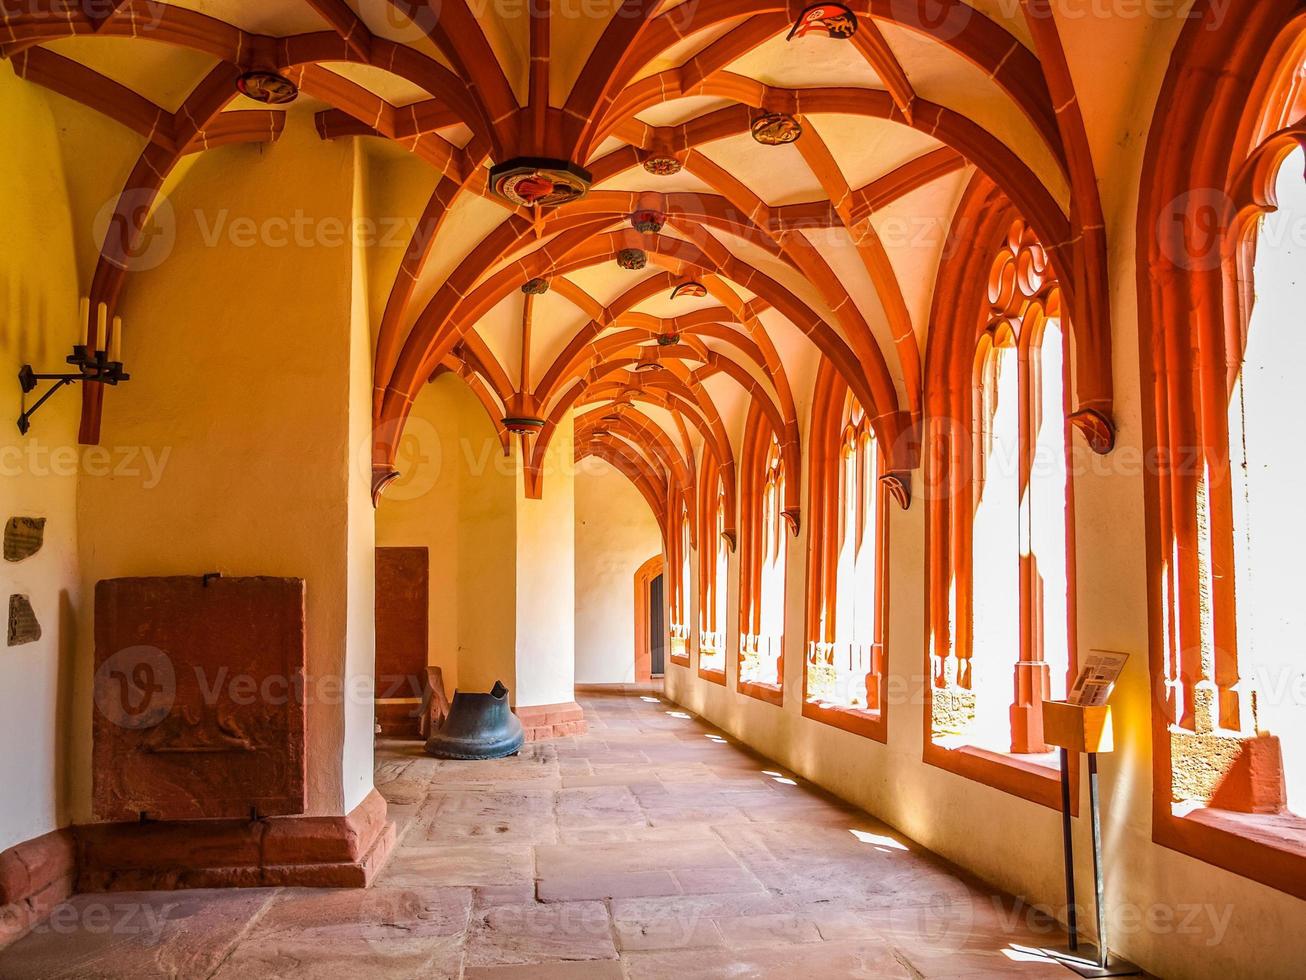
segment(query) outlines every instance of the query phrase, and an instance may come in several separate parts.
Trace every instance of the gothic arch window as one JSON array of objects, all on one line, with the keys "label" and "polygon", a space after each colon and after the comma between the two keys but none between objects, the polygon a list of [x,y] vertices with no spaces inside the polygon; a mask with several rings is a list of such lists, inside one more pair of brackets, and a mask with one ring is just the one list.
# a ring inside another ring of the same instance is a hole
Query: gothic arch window
[{"label": "gothic arch window", "polygon": [[963,206],[983,218],[984,249],[963,252],[949,274],[965,286],[956,295],[974,311],[974,320],[955,325],[950,339],[951,376],[932,378],[936,415],[930,422],[927,482],[938,490],[929,501],[930,667],[924,760],[1051,807],[1060,807],[1056,752],[1042,740],[1041,701],[1065,696],[1075,661],[1073,619],[1073,485],[1070,475],[1071,372],[1068,333],[1063,329],[1061,285],[1035,232],[1004,200],[978,184]]},{"label": "gothic arch window", "polygon": [[750,409],[745,429],[741,500],[740,595],[740,627],[738,689],[743,693],[776,704],[782,703],[784,666],[783,651],[786,621],[786,577],[788,524],[783,513],[786,497],[786,477],[782,448],[775,432],[756,403]]},{"label": "gothic arch window", "polygon": [[671,541],[673,552],[668,559],[667,566],[670,576],[670,592],[672,604],[670,634],[670,657],[673,663],[686,667],[690,666],[689,640],[690,634],[690,612],[692,608],[691,521],[687,507],[681,501],[678,505],[679,516],[676,530]]},{"label": "gothic arch window", "polygon": [[[1306,365],[1301,312],[1306,299],[1306,18],[1292,1],[1266,0],[1251,7],[1238,31],[1215,30],[1219,13],[1207,0],[1199,0],[1176,48],[1160,98],[1144,171],[1138,228],[1146,487],[1154,758],[1153,837],[1158,842],[1306,899],[1306,709],[1299,694],[1306,686],[1306,661],[1301,657],[1303,572],[1300,491],[1305,474],[1295,416]],[[1175,146],[1180,133],[1202,132],[1196,145]]]},{"label": "gothic arch window", "polygon": [[726,500],[718,466],[710,455],[705,454],[700,477],[700,497],[698,509],[700,519],[699,540],[699,673],[701,677],[725,685],[727,637],[726,618],[730,543],[726,534]]},{"label": "gothic arch window", "polygon": [[885,513],[888,494],[880,478],[884,469],[881,447],[870,417],[825,361],[818,376],[813,413],[807,637],[804,665],[803,715],[880,740],[886,738],[887,718],[884,639],[887,595],[885,580],[887,529]]},{"label": "gothic arch window", "polygon": [[935,733],[936,745],[967,746],[1030,757],[1021,761],[1054,765],[1041,733],[1041,700],[1064,696],[1069,663],[1066,500],[1069,492],[1066,452],[1064,341],[1059,325],[1060,295],[1037,239],[1023,221],[1016,220],[995,259],[988,284],[989,321],[977,344],[971,429],[975,439],[972,503],[970,643],[957,686],[969,695],[964,715],[949,717]]}]

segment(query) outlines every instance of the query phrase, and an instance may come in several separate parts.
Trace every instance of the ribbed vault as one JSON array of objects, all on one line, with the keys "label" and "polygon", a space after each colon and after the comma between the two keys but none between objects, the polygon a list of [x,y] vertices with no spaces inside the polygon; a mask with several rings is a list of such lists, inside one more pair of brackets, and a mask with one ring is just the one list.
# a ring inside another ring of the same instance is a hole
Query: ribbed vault
[{"label": "ribbed vault", "polygon": [[[1098,435],[1112,413],[1104,245],[1096,182],[1070,76],[1045,0],[1025,0],[1007,23],[957,0],[852,0],[859,29],[849,38],[786,35],[808,5],[797,2],[623,0],[604,9],[562,2],[474,7],[465,0],[178,0],[121,0],[67,10],[0,0],[0,50],[20,76],[110,116],[140,139],[90,286],[92,304],[120,305],[148,208],[186,157],[232,143],[276,141],[286,125],[286,110],[254,102],[236,88],[250,71],[276,72],[295,84],[322,140],[362,137],[387,142],[418,157],[429,170],[427,195],[375,326],[374,471],[378,489],[393,470],[398,438],[414,398],[433,376],[451,370],[467,381],[509,448],[513,418],[543,422],[522,439],[528,493],[544,493],[541,462],[557,424],[575,408],[577,453],[609,460],[641,490],[666,532],[669,515],[696,507],[696,459],[710,458],[720,475],[734,533],[736,465],[750,409],[778,435],[788,475],[785,512],[798,526],[802,427],[817,362],[828,364],[867,411],[897,479],[918,466],[928,352],[949,347],[930,333],[973,326],[938,309],[933,285],[945,247],[966,247],[951,225],[959,199],[976,181],[1029,222],[1056,268],[1075,341],[1076,405]],[[550,158],[590,172],[588,194],[555,207],[522,206],[496,193],[491,168],[517,158]],[[802,127],[797,141],[765,146],[752,133],[764,114],[783,114]],[[81,438],[98,440],[102,386],[87,386]]]}]

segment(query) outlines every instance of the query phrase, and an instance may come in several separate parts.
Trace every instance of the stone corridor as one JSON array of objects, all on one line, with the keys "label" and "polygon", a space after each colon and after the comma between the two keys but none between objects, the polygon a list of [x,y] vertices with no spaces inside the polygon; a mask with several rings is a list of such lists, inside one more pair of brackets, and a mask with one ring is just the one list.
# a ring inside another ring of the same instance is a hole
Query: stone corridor
[{"label": "stone corridor", "polygon": [[1060,936],[1038,913],[978,885],[878,822],[749,752],[700,720],[653,695],[603,693],[583,697],[590,734],[528,745],[519,757],[485,763],[438,762],[423,755],[419,743],[387,741],[378,746],[377,783],[389,800],[402,842],[372,889],[362,890],[252,889],[83,895],[63,906],[33,933],[0,954],[0,978],[26,978],[462,978],[466,980],[653,980],[657,978],[992,978],[1073,976],[1032,952]]}]

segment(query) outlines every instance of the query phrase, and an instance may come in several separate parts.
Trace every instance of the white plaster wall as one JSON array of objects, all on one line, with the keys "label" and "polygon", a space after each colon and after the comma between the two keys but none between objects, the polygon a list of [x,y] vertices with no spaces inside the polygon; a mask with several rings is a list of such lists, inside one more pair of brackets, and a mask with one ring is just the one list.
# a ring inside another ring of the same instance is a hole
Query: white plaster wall
[{"label": "white plaster wall", "polygon": [[579,464],[575,484],[575,576],[576,681],[580,684],[634,683],[635,677],[635,610],[634,573],[649,559],[662,553],[661,533],[646,500],[625,476],[605,461],[590,457]]},{"label": "white plaster wall", "polygon": [[[346,424],[348,433],[346,490],[348,514],[347,565],[348,609],[345,674],[355,685],[353,696],[346,699],[342,781],[346,814],[360,803],[373,788],[375,712],[374,704],[375,650],[375,546],[376,524],[371,497],[370,453],[372,422],[372,341],[367,290],[369,254],[361,237],[353,245],[347,381]],[[361,141],[355,140],[352,146],[352,212],[363,213],[365,205],[365,163]]]},{"label": "white plaster wall", "polygon": [[[17,563],[0,561],[0,619],[6,624],[10,594],[28,595],[43,632],[38,642],[7,647],[0,624],[0,844],[0,850],[55,829],[68,821],[67,732],[81,593],[76,550],[76,490],[82,452],[77,444],[78,391],[62,391],[40,410],[27,437],[19,436],[14,423],[20,408],[14,379],[22,363],[31,363],[38,372],[60,371],[77,334],[78,286],[73,227],[65,189],[62,153],[46,93],[15,78],[9,67],[0,67],[0,188],[0,207],[6,226],[0,242],[0,374],[5,380],[4,412],[0,416],[0,528],[13,516],[46,517],[45,544],[38,554]],[[44,382],[27,404],[47,390]]]}]

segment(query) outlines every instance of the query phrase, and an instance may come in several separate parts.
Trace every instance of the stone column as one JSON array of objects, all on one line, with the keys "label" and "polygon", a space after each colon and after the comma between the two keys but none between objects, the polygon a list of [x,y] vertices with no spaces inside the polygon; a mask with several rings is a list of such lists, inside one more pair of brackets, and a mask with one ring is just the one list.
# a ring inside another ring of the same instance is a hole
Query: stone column
[{"label": "stone column", "polygon": [[543,493],[539,499],[528,498],[523,480],[516,483],[516,642],[515,649],[516,683],[513,700],[529,739],[584,732],[583,712],[575,701],[575,518],[573,413],[569,412],[554,430],[543,461]]},{"label": "stone column", "polygon": [[[133,380],[106,394],[101,445],[110,458],[128,461],[105,478],[83,473],[78,495],[79,548],[86,596],[100,580],[134,576],[271,576],[304,581],[304,728],[302,812],[201,825],[158,823],[99,824],[83,829],[84,879],[153,888],[162,884],[365,884],[394,841],[384,802],[372,785],[374,609],[374,529],[367,460],[370,427],[371,343],[363,255],[350,230],[361,203],[362,161],[354,141],[320,142],[310,116],[293,113],[280,143],[263,147],[232,146],[199,157],[158,215],[164,247],[129,275],[118,311],[125,321],[123,355]],[[79,773],[74,819],[88,822],[96,810],[90,795],[90,721],[101,686],[93,676],[91,609],[84,607],[76,740]],[[222,718],[230,699],[250,697],[237,676],[206,676],[205,725]],[[177,670],[188,670],[185,649],[168,652]],[[220,777],[221,753],[204,755]],[[253,697],[278,696],[279,684]]]}]

